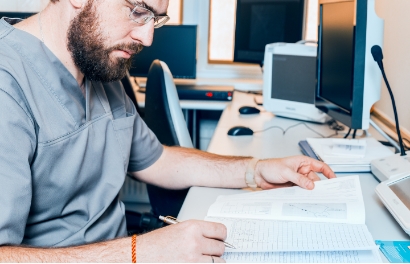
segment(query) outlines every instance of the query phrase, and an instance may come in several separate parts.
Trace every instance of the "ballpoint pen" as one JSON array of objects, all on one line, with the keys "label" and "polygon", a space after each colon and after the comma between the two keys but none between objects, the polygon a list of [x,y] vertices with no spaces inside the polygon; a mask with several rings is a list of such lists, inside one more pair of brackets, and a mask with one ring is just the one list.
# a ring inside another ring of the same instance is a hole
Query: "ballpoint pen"
[{"label": "ballpoint pen", "polygon": [[[162,216],[158,216],[160,217],[158,218],[167,224],[176,224],[180,222],[175,218],[171,216],[165,216],[167,217]],[[224,241],[223,242],[227,248],[228,247],[234,249],[235,249],[237,248],[232,245]]]}]

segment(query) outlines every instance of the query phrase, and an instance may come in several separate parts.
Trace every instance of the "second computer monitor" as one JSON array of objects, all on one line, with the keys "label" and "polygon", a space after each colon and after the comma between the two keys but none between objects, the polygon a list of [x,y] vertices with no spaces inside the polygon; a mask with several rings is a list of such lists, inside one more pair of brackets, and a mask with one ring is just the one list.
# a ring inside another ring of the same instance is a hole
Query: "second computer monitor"
[{"label": "second computer monitor", "polygon": [[153,44],[149,47],[144,47],[142,51],[133,58],[132,66],[130,70],[130,75],[138,77],[147,77],[151,63],[156,59],[163,61],[167,64],[174,78],[183,78],[196,79],[196,57],[197,35],[197,25],[166,25],[155,30]]},{"label": "second computer monitor", "polygon": [[237,0],[235,39],[234,56],[234,61],[239,62],[260,63],[264,60],[265,45],[272,43],[279,42],[294,43],[303,39],[305,12],[305,0]]},{"label": "second computer monitor", "polygon": [[383,38],[383,20],[376,15],[375,8],[375,0],[320,0],[320,17],[317,72],[318,84],[316,95],[319,99],[315,103],[318,108],[332,117],[353,129],[367,129],[369,126],[371,106],[380,99],[381,77],[379,69],[371,54],[371,46],[376,45],[382,46]]}]

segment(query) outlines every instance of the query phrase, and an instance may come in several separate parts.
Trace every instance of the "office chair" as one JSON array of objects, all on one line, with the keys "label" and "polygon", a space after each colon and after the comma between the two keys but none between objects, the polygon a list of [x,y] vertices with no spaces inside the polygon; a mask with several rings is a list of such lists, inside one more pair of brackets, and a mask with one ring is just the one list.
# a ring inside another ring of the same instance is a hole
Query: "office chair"
[{"label": "office chair", "polygon": [[141,117],[142,118],[144,117],[144,113],[141,110],[138,105],[134,91],[132,85],[130,78],[131,77],[127,71],[127,76],[125,76],[122,80],[121,78],[121,82],[127,95],[131,100],[134,104],[138,113]]},{"label": "office chair", "polygon": [[[179,104],[179,100],[171,72],[166,64],[156,59],[151,65],[148,75],[146,87],[145,120],[147,125],[154,133],[162,144],[169,146],[177,146],[193,148],[193,146],[181,108]],[[148,194],[154,215],[168,215],[176,217],[186,196],[188,189],[180,190],[169,190],[151,185],[147,185]]]}]

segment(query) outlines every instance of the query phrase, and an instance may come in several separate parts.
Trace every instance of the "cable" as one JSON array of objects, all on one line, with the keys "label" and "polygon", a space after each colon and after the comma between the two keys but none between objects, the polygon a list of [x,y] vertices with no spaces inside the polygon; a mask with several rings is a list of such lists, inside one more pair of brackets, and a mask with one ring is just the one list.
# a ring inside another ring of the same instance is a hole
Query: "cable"
[{"label": "cable", "polygon": [[[378,132],[385,138],[389,141],[391,145],[393,145],[400,153],[400,147],[397,143],[396,141],[395,141],[382,130],[371,118],[370,120],[370,125],[372,125],[376,130]],[[405,140],[407,140],[406,138]]]},{"label": "cable", "polygon": [[235,89],[234,92],[244,93],[249,94],[262,95],[262,91],[261,90],[251,91],[243,90],[239,90]]},{"label": "cable", "polygon": [[357,129],[354,129],[352,136],[353,139],[355,139],[356,135]]},{"label": "cable", "polygon": [[[410,140],[406,138],[403,138],[403,140],[407,142],[409,144],[410,144]],[[404,144],[403,145],[406,150],[406,151],[410,149]]]},{"label": "cable", "polygon": [[328,125],[330,129],[337,131],[342,131],[344,130],[344,126],[343,125],[339,125],[335,119],[331,119],[331,120],[327,122]]},{"label": "cable", "polygon": [[259,103],[256,98],[257,96],[256,94],[254,97],[254,102],[255,104],[260,106],[264,104],[263,103]]},{"label": "cable", "polygon": [[352,129],[350,127],[347,133],[344,137],[345,138],[347,138],[350,134]]},{"label": "cable", "polygon": [[329,136],[325,137],[327,138],[331,138],[338,135],[338,131],[336,131],[335,134],[333,134]]},{"label": "cable", "polygon": [[[255,131],[254,134],[257,133],[261,133],[266,131],[272,129],[276,128],[281,130],[283,134],[284,135],[285,135],[287,131],[291,129],[300,125],[303,125],[310,130],[323,138],[327,138],[327,137],[318,132],[313,129],[306,124],[307,123],[301,122],[284,129],[282,127],[276,126],[272,126],[265,129],[259,131]],[[330,137],[335,136],[333,135],[329,136],[328,137]],[[337,135],[337,134],[338,133],[334,134]]]}]

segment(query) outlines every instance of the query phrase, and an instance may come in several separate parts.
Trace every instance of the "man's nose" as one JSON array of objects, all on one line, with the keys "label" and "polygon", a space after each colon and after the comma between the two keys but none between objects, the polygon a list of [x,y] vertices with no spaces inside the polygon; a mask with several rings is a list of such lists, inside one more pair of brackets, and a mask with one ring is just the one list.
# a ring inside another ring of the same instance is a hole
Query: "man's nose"
[{"label": "man's nose", "polygon": [[154,30],[154,21],[152,18],[148,23],[143,25],[134,27],[131,33],[131,38],[139,42],[144,46],[151,46],[153,40]]}]

